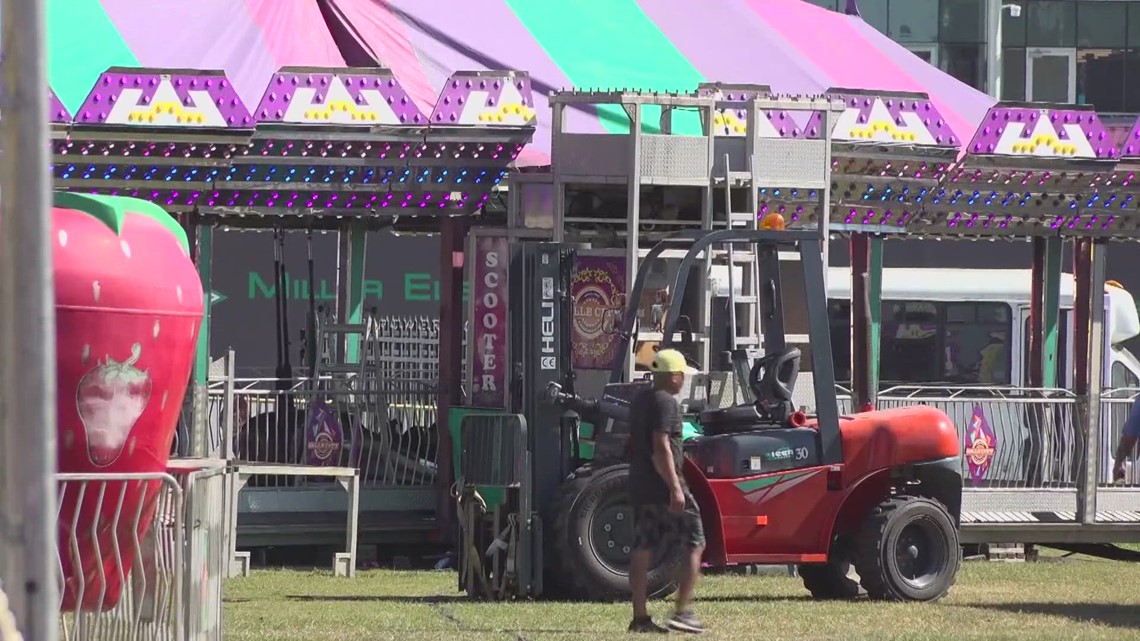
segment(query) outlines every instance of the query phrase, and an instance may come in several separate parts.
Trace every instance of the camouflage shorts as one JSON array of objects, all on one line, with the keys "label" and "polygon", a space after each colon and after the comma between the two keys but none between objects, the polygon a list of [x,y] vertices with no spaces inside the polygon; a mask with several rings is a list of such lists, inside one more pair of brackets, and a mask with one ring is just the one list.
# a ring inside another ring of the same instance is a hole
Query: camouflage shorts
[{"label": "camouflage shorts", "polygon": [[673,547],[679,545],[692,549],[705,546],[705,538],[699,510],[692,496],[686,491],[686,503],[683,511],[679,513],[670,512],[668,505],[660,504],[651,504],[635,506],[634,515],[634,548],[642,550],[656,550],[663,546]]}]

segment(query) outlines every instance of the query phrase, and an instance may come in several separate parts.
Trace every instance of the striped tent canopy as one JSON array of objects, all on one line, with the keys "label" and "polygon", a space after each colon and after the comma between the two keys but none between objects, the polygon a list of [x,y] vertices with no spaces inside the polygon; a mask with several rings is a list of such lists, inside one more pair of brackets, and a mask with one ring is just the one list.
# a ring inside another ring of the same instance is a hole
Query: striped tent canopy
[{"label": "striped tent canopy", "polygon": [[[50,84],[64,105],[75,113],[102,72],[114,66],[224,70],[246,105],[256,105],[275,70],[284,66],[388,66],[421,109],[429,112],[449,75],[458,70],[515,69],[530,72],[540,124],[534,141],[519,159],[520,166],[549,165],[551,131],[547,93],[564,88],[622,88],[663,91],[692,91],[702,82],[767,84],[777,93],[820,94],[833,87],[928,93],[959,139],[969,141],[994,100],[930,66],[856,17],[831,12],[798,0],[222,0],[48,0]],[[606,107],[568,114],[568,129],[581,132],[618,132],[629,129],[623,112]]]}]

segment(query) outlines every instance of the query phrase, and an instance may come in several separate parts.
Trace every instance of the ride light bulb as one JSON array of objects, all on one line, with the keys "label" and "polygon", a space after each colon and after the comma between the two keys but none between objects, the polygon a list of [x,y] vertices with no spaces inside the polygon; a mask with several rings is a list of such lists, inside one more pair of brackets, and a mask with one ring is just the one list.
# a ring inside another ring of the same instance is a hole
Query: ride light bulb
[{"label": "ride light bulb", "polygon": [[781,214],[773,212],[765,215],[760,222],[760,228],[764,230],[774,230],[781,231],[785,229],[785,219]]}]

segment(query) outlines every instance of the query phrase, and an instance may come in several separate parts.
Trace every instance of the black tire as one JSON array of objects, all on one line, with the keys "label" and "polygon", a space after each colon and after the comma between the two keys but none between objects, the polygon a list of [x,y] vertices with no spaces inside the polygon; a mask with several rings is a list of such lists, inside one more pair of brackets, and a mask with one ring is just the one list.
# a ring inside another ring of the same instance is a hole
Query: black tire
[{"label": "black tire", "polygon": [[804,586],[816,600],[844,600],[857,598],[865,594],[858,581],[848,577],[852,566],[850,545],[846,539],[842,539],[833,546],[828,563],[822,564],[807,564],[797,566],[797,573],[801,578]]},{"label": "black tire", "polygon": [[925,497],[895,496],[875,507],[865,521],[856,541],[855,565],[863,587],[871,598],[881,600],[930,602],[942,598],[954,584],[962,559],[957,527],[946,508],[939,502]]},{"label": "black tire", "polygon": [[[628,497],[629,466],[624,463],[596,469],[589,465],[579,468],[564,483],[560,489],[554,512],[553,529],[546,532],[549,547],[546,556],[549,571],[545,575],[544,591],[557,598],[599,601],[628,601],[631,595],[628,574],[629,552],[633,542],[632,511]],[[656,553],[649,574],[649,599],[665,598],[676,589],[675,578],[680,555],[665,549]]]}]

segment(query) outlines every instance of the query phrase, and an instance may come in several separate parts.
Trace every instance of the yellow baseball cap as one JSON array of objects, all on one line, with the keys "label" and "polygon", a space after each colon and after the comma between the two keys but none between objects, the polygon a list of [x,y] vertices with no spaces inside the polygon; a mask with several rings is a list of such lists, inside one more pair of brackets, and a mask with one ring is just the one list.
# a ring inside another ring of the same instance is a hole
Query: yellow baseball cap
[{"label": "yellow baseball cap", "polygon": [[689,366],[683,354],[677,350],[673,349],[665,349],[657,352],[651,365],[651,370],[655,372],[664,372],[671,373],[678,372],[688,374],[698,373],[697,370]]}]

